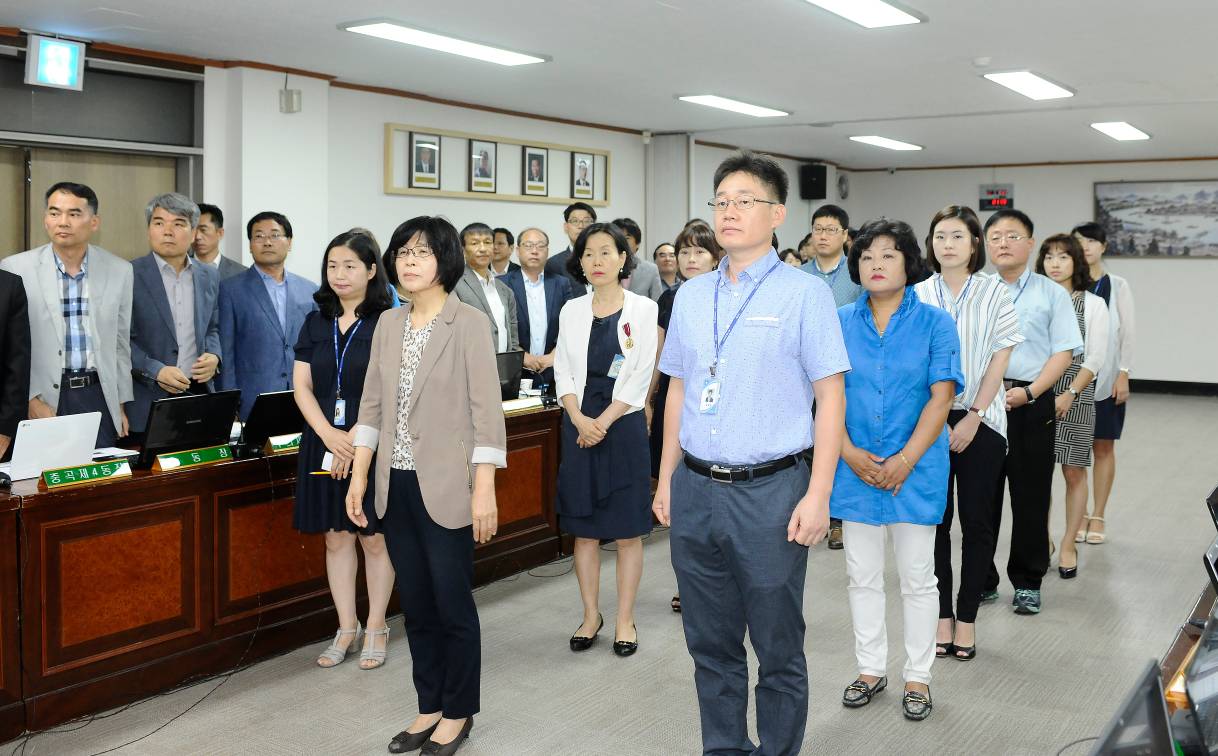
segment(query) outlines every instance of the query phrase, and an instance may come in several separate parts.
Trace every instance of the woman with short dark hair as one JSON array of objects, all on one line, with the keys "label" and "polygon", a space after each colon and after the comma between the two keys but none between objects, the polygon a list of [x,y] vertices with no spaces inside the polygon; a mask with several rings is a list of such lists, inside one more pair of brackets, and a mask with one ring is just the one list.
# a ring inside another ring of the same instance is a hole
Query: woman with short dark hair
[{"label": "woman with short dark hair", "polygon": [[905,718],[921,721],[931,715],[930,672],[934,659],[935,628],[939,611],[934,552],[937,525],[942,521],[946,502],[949,461],[948,434],[945,425],[953,400],[964,380],[959,361],[959,341],[953,321],[944,310],[921,302],[912,287],[926,276],[917,240],[907,223],[883,220],[864,225],[847,258],[851,278],[865,289],[860,299],[838,310],[852,370],[845,375],[846,433],[831,498],[831,516],[842,520],[858,675],[843,693],[842,704],[853,709],[866,705],[886,686],[887,646],[884,585],[885,539],[891,538],[897,562],[904,611],[905,687],[902,706]]},{"label": "woman with short dark hair", "polygon": [[1084,343],[1083,353],[1072,356],[1072,362],[1054,386],[1056,415],[1055,460],[1061,466],[1066,485],[1065,500],[1066,527],[1059,552],[1059,575],[1065,579],[1075,578],[1078,572],[1077,543],[1085,539],[1084,523],[1088,500],[1087,469],[1090,465],[1095,421],[1095,379],[1106,362],[1109,337],[1109,318],[1107,306],[1102,299],[1089,291],[1094,285],[1081,245],[1073,235],[1057,234],[1047,238],[1042,244],[1036,262],[1036,272],[1047,276],[1070,293]]},{"label": "woman with short dark hair", "polygon": [[[913,287],[921,302],[945,310],[953,319],[961,345],[961,362],[964,378],[948,415],[950,464],[945,514],[936,530],[935,563],[940,605],[935,656],[971,660],[976,656],[975,624],[982,591],[995,551],[996,535],[991,513],[1006,459],[1006,417],[1002,379],[1015,345],[1023,341],[1011,296],[999,279],[979,273],[985,263],[981,224],[970,207],[951,205],[934,215],[926,242],[927,260],[935,274]],[[962,536],[959,590],[953,609],[952,520],[958,510]]]},{"label": "woman with short dark hair", "polygon": [[453,226],[443,218],[420,216],[397,227],[384,257],[390,280],[407,294],[407,304],[383,314],[375,330],[354,441],[355,455],[346,502],[349,519],[364,528],[371,518],[365,507],[369,468],[377,448],[374,506],[394,568],[411,653],[419,713],[412,723],[390,741],[389,752],[455,753],[468,736],[480,704],[480,624],[472,594],[474,545],[488,542],[498,531],[494,470],[506,466],[506,432],[490,326],[485,314],[450,295],[466,268],[461,243]]},{"label": "woman with short dark hair", "polygon": [[566,267],[579,285],[591,285],[593,292],[569,301],[562,307],[554,367],[557,398],[565,411],[562,424],[562,449],[556,506],[560,529],[575,536],[575,568],[583,604],[583,622],[568,642],[572,652],[591,649],[604,622],[599,609],[600,541],[616,540],[618,605],[613,653],[623,657],[632,655],[639,647],[633,609],[643,566],[642,537],[651,531],[650,486],[647,429],[643,412],[656,359],[657,307],[653,301],[624,289],[620,283],[633,269],[634,257],[622,232],[613,224],[592,224],[579,235]]},{"label": "woman with short dark hair", "polygon": [[[301,436],[294,502],[293,527],[304,533],[324,533],[326,548],[326,573],[340,624],[334,640],[315,662],[324,669],[341,663],[363,629],[365,637],[359,668],[372,670],[385,664],[389,629],[384,618],[394,581],[394,573],[376,517],[371,517],[366,528],[356,528],[346,515],[345,503],[358,413],[374,330],[381,314],[391,307],[388,285],[380,263],[380,250],[372,236],[358,232],[346,232],[332,239],[323,256],[320,289],[313,295],[320,308],[307,316],[295,345],[293,381],[295,399],[306,422]],[[356,610],[357,539],[363,548],[369,605],[367,623],[361,629]],[[324,470],[330,473],[324,477],[313,474]],[[370,505],[371,489],[364,494]]]}]

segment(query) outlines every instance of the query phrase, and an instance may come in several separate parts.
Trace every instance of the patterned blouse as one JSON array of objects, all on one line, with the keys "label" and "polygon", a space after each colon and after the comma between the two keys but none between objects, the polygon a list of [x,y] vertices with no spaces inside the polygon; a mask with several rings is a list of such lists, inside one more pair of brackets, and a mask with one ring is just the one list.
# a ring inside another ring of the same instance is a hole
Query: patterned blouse
[{"label": "patterned blouse", "polygon": [[423,354],[436,321],[434,317],[423,329],[413,330],[408,322],[403,334],[397,401],[396,425],[391,462],[391,468],[402,470],[416,470],[410,433],[408,427],[408,414],[415,376]]}]

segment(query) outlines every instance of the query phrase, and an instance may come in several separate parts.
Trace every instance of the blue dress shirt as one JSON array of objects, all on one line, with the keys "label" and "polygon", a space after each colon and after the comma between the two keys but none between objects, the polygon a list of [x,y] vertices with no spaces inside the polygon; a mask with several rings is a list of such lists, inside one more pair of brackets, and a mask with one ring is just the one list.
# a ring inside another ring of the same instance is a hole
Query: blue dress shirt
[{"label": "blue dress shirt", "polygon": [[838,264],[832,271],[826,272],[821,271],[815,257],[802,265],[799,269],[819,278],[828,284],[833,294],[836,307],[840,307],[855,302],[863,292],[863,287],[853,282],[850,276],[847,261],[847,255],[843,253]]},{"label": "blue dress shirt", "polygon": [[[773,249],[739,275],[734,285],[727,274],[728,258],[722,260],[717,271],[689,279],[678,288],[658,370],[685,382],[679,439],[682,449],[701,460],[730,465],[749,465],[774,460],[806,449],[813,445],[813,382],[851,369],[829,288],[821,281],[780,262]],[[721,396],[713,414],[700,412],[700,400],[715,354],[713,327],[715,291],[719,290],[718,323],[720,341],[751,292],[757,290],[721,349],[716,373]]]},{"label": "blue dress shirt", "polygon": [[[899,453],[911,437],[936,382],[954,381],[953,396],[964,385],[958,333],[949,313],[920,301],[911,287],[906,287],[901,305],[891,317],[883,337],[878,334],[868,303],[868,293],[838,311],[852,369],[845,377],[846,429],[854,446],[885,458]],[[875,526],[899,522],[935,526],[942,521],[947,499],[949,464],[949,434],[945,423],[938,437],[913,468],[898,494],[865,484],[842,459],[838,465],[830,503],[831,517]]]},{"label": "blue dress shirt", "polygon": [[[263,282],[269,297],[278,317],[281,327],[286,333],[286,304],[287,300],[286,269],[282,281],[277,281],[271,276],[267,274],[255,265],[253,267]],[[290,344],[297,335],[284,333]]]},{"label": "blue dress shirt", "polygon": [[1006,372],[1005,378],[1033,382],[1039,376],[1049,358],[1055,353],[1069,350],[1074,354],[1082,354],[1083,341],[1071,298],[1064,288],[1043,275],[1034,273],[1028,267],[1014,284],[1004,282],[1013,300],[1021,331],[1026,339],[1014,348]]}]

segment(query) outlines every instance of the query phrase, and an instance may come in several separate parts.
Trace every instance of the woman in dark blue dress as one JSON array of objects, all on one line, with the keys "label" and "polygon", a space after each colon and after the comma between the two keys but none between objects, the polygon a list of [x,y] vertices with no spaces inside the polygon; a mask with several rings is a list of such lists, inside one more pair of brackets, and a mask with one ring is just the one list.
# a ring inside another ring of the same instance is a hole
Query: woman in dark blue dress
[{"label": "woman in dark blue dress", "polygon": [[[364,550],[369,606],[360,669],[374,669],[384,664],[388,635],[385,613],[394,582],[394,574],[377,521],[360,530],[347,518],[345,503],[351,462],[354,456],[353,437],[376,323],[381,313],[391,306],[386,279],[377,262],[381,253],[375,240],[367,232],[351,231],[332,239],[322,260],[321,286],[314,296],[319,306],[304,322],[295,348],[294,387],[296,400],[306,421],[300,441],[293,524],[300,532],[325,534],[327,575],[340,623],[334,641],[317,659],[318,666],[332,667],[344,660],[349,647],[357,641],[362,629],[356,615],[357,538]],[[367,491],[368,511],[372,511],[372,490]],[[328,469],[329,475],[312,474]]]},{"label": "woman in dark blue dress", "polygon": [[593,224],[582,232],[568,261],[568,273],[580,283],[592,285],[593,293],[569,301],[562,309],[554,367],[557,396],[565,411],[562,433],[562,459],[558,479],[557,510],[561,529],[575,536],[575,568],[584,605],[584,621],[569,642],[573,652],[590,649],[604,621],[599,610],[600,540],[617,541],[618,609],[614,650],[620,657],[634,654],[638,645],[633,612],[643,561],[641,537],[651,531],[650,492],[650,464],[644,408],[656,358],[657,306],[653,301],[625,290],[620,282],[632,272],[635,263],[622,231],[612,224]]}]

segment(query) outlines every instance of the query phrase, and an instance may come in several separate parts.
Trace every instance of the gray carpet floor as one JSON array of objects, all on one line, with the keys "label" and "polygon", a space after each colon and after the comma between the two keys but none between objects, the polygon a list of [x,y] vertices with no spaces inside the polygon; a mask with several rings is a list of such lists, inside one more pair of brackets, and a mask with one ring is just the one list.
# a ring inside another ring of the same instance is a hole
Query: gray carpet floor
[{"label": "gray carpet floor", "polygon": [[[855,676],[843,555],[820,546],[810,554],[806,601],[811,702],[804,754],[1053,754],[1069,742],[1098,733],[1146,660],[1162,655],[1207,579],[1200,558],[1215,533],[1202,500],[1218,479],[1218,459],[1213,441],[1218,424],[1218,401],[1207,398],[1135,395],[1118,453],[1118,482],[1109,510],[1109,544],[1081,547],[1079,579],[1061,582],[1054,568],[1046,579],[1042,615],[1019,617],[1010,612],[1011,587],[1004,580],[1000,602],[983,607],[978,619],[979,656],[973,661],[937,660],[933,672],[934,715],[924,723],[905,722],[900,713],[900,682],[864,710],[843,710],[840,690]],[[606,551],[602,593],[607,625],[597,648],[576,657],[567,648],[567,639],[579,623],[579,597],[569,562],[556,563],[488,586],[477,593],[484,636],[482,711],[463,753],[476,756],[529,754],[663,756],[701,752],[691,661],[685,650],[680,620],[667,606],[674,589],[666,532],[658,531],[646,542],[644,575],[637,612],[641,651],[631,659],[619,659],[610,652],[615,600],[613,555]],[[312,665],[324,642],[298,650],[237,673],[200,703],[216,680],[150,700],[87,726],[40,734],[27,743],[25,754],[87,754],[121,747],[120,754],[382,754],[389,739],[417,714],[400,617],[393,622],[388,666],[373,672],[360,671],[352,659],[330,671]],[[890,563],[887,581],[891,677],[899,681],[902,658],[898,582]],[[1060,473],[1055,481],[1054,534],[1059,538],[1063,528]],[[1008,517],[999,544],[1000,559],[1006,559]],[[1085,754],[1090,745],[1076,745],[1064,753]]]}]

